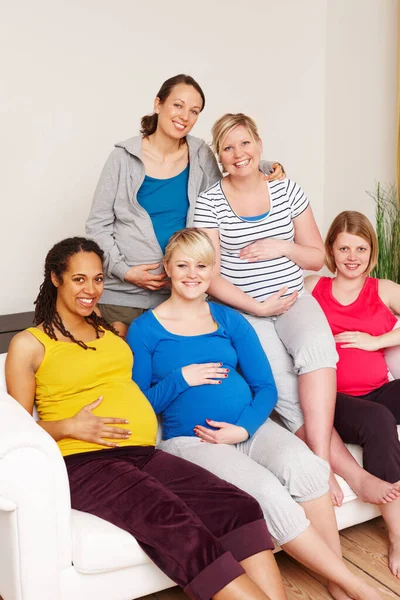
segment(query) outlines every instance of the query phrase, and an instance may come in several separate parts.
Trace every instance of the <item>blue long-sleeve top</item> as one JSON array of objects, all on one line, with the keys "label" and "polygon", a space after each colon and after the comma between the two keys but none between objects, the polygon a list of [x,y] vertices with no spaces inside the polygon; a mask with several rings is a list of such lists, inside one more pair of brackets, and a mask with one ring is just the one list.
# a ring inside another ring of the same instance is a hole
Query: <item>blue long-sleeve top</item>
[{"label": "blue long-sleeve top", "polygon": [[[270,365],[253,328],[242,315],[230,308],[209,302],[211,314],[216,324],[216,331],[207,334],[192,336],[175,335],[166,330],[150,310],[132,323],[128,332],[127,341],[134,354],[132,377],[151,403],[156,413],[162,415],[164,440],[179,436],[194,436],[193,428],[196,424],[207,426],[206,419],[228,422],[244,427],[251,436],[269,416],[277,401],[277,392]],[[230,369],[229,376],[217,385],[207,384],[190,387],[182,375],[182,366],[209,362],[223,363],[223,367]]]}]

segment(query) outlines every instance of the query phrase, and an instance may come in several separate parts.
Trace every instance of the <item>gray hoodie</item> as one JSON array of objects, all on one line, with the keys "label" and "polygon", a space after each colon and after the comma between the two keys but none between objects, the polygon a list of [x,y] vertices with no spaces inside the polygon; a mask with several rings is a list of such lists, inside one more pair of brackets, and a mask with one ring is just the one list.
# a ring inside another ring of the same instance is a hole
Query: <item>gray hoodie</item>
[{"label": "gray hoodie", "polygon": [[[163,301],[169,293],[168,290],[152,291],[144,289],[123,280],[127,272],[133,266],[144,264],[161,263],[163,254],[156,237],[149,214],[137,201],[137,193],[144,180],[145,170],[141,157],[142,151],[142,136],[137,136],[116,144],[103,169],[95,192],[91,209],[86,225],[86,235],[96,241],[105,253],[105,284],[101,303],[138,308],[153,308]],[[192,136],[187,136],[189,151],[189,173],[188,190],[189,208],[187,216],[187,225],[192,226],[194,208],[199,193],[209,188],[221,178],[221,174],[212,151],[203,140]],[[162,273],[162,265],[157,271]]]}]

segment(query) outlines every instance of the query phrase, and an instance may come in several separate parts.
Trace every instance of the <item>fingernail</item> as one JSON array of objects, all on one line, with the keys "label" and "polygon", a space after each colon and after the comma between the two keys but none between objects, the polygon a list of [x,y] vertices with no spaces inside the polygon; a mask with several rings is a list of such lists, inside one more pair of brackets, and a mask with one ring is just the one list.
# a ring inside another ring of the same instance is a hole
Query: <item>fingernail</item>
[{"label": "fingernail", "polygon": [[220,363],[219,363],[221,367],[223,364],[221,361]]},{"label": "fingernail", "polygon": [[127,420],[125,420],[124,423],[127,424],[130,422]]},{"label": "fingernail", "polygon": [[103,398],[103,396],[101,396],[97,399],[102,400]]},{"label": "fingernail", "polygon": [[205,419],[207,423],[208,422],[211,420],[207,418]]},{"label": "fingernail", "polygon": [[222,382],[223,381],[218,381],[218,384],[221,384]]},{"label": "fingernail", "polygon": [[128,431],[127,433],[128,435],[132,435],[132,431]]},{"label": "fingernail", "polygon": [[226,372],[230,372],[230,369],[226,369]]},{"label": "fingernail", "polygon": [[121,446],[119,444],[115,444],[115,448],[116,446],[117,448]]}]

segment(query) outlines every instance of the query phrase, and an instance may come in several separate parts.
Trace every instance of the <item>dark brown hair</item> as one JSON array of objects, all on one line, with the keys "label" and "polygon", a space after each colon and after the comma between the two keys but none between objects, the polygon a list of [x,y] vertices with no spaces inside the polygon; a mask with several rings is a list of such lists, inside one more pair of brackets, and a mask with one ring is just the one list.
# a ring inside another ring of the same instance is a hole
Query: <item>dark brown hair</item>
[{"label": "dark brown hair", "polygon": [[[162,104],[169,96],[176,85],[181,84],[185,84],[193,87],[200,95],[202,99],[202,106],[200,112],[204,109],[205,103],[205,96],[203,91],[199,84],[190,76],[185,74],[179,74],[170,78],[163,83],[157,94],[157,96]],[[157,128],[158,118],[158,114],[154,113],[153,114],[144,116],[141,120],[141,128],[140,132],[143,137],[147,137],[155,132]]]}]

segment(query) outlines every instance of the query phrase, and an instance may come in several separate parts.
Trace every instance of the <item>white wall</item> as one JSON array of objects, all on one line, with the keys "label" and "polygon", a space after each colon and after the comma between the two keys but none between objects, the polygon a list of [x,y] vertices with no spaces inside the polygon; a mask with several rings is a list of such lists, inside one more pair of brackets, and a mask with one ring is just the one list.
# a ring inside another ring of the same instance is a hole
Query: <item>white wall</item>
[{"label": "white wall", "polygon": [[[351,187],[351,208],[360,207],[362,193],[375,179],[394,180],[396,0],[281,0],[278,4],[273,0],[204,0],[200,3],[172,4],[157,0],[150,3],[128,0],[37,0],[3,4],[0,29],[3,95],[0,100],[1,128],[0,165],[1,232],[0,241],[0,314],[30,310],[41,280],[44,256],[53,243],[69,235],[82,234],[98,175],[114,142],[137,134],[141,115],[151,111],[153,99],[162,81],[179,72],[188,72],[199,80],[206,93],[207,105],[193,133],[209,141],[212,122],[224,112],[244,110],[255,118],[263,136],[265,157],[281,160],[291,176],[302,184],[311,199],[318,223],[323,230],[331,216],[346,205],[342,191]],[[352,69],[355,61],[360,67],[356,77]],[[341,164],[340,189],[337,173]]]},{"label": "white wall", "polygon": [[396,182],[396,125],[398,0],[328,0],[327,21],[326,82],[326,106],[324,224],[326,230],[333,218],[342,210],[358,209],[374,220],[375,204],[365,192],[375,190],[377,181],[387,184]]}]

